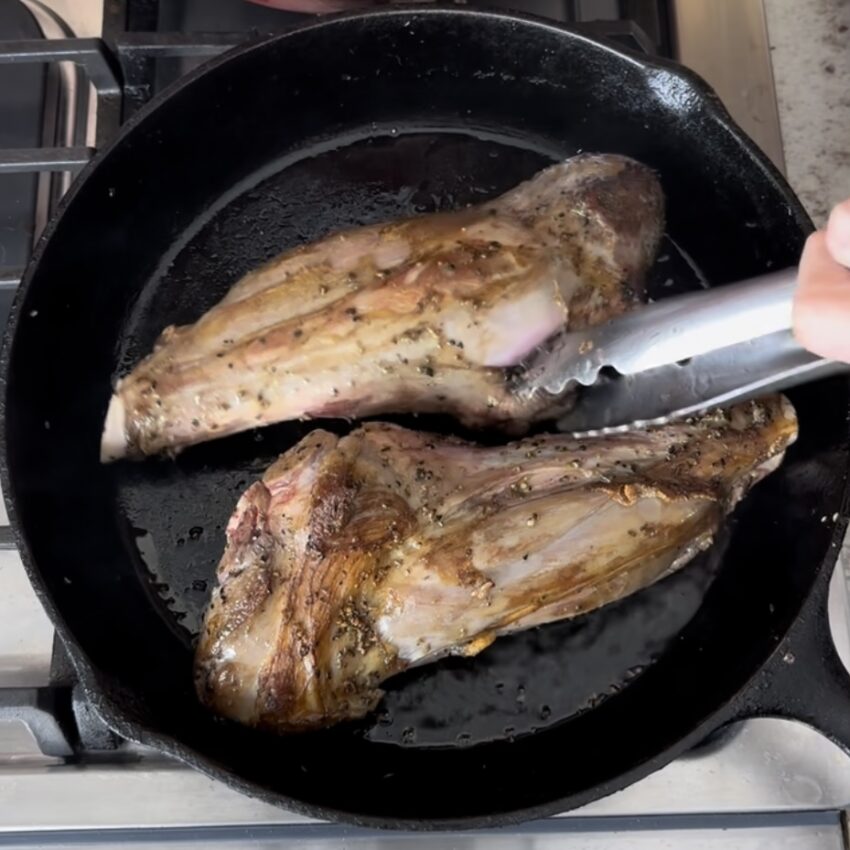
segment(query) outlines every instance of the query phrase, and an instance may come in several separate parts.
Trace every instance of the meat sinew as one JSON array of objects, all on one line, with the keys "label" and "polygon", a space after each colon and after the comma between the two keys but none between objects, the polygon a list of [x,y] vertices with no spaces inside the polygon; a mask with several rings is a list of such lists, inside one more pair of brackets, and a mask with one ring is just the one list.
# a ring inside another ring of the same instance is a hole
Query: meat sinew
[{"label": "meat sinew", "polygon": [[380,700],[382,681],[404,669],[452,654],[474,656],[500,635],[581,614],[632,593],[676,569],[709,544],[722,519],[754,483],[776,468],[796,434],[795,412],[782,396],[650,430],[577,442],[566,435],[544,435],[493,449],[384,424],[368,424],[341,438],[317,429],[286,453],[241,497],[227,530],[227,544],[195,657],[198,695],[214,712],[250,725],[284,731],[319,727],[367,714]]},{"label": "meat sinew", "polygon": [[518,396],[505,371],[558,331],[596,324],[629,308],[641,291],[643,277],[657,250],[663,223],[663,195],[655,175],[642,164],[617,155],[581,155],[549,168],[499,198],[469,209],[352,230],[286,253],[238,281],[223,300],[191,326],[166,328],[152,353],[118,383],[109,407],[102,442],[103,460],[178,451],[186,446],[258,426],[295,418],[354,417],[384,413],[446,412],[471,425],[503,425],[520,432],[530,421],[558,414],[552,398]]}]

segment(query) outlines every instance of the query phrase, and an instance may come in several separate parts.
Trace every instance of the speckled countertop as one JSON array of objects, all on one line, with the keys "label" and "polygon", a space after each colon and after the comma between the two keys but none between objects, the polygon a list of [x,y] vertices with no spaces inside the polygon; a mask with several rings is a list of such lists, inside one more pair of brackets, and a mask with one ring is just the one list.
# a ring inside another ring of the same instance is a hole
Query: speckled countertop
[{"label": "speckled countertop", "polygon": [[823,224],[832,205],[850,195],[850,0],[764,0],[788,179],[817,224]]}]

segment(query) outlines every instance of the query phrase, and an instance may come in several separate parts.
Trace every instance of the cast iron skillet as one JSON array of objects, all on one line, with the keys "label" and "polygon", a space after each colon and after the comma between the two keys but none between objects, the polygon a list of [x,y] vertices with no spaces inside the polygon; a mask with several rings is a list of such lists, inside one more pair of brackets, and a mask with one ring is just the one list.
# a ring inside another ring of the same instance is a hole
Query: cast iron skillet
[{"label": "cast iron skillet", "polygon": [[[191,321],[214,303],[243,272],[276,252],[341,227],[476,201],[505,190],[550,162],[581,150],[624,152],[658,169],[668,197],[669,236],[653,274],[652,289],[722,284],[796,261],[810,223],[783,179],[734,124],[704,83],[672,65],[641,59],[552,24],[504,14],[435,9],[382,11],[327,20],[224,56],[179,83],[131,121],[75,183],[26,272],[5,342],[4,490],[28,573],[73,658],[83,686],[100,714],[118,733],[171,754],[240,790],[311,815],[376,826],[432,828],[502,825],[579,806],[644,777],[735,718],[773,713],[809,721],[846,747],[850,744],[850,685],[828,637],[825,603],[828,582],[847,521],[848,381],[836,379],[793,392],[801,432],[782,469],[754,490],[704,559],[639,595],[587,616],[502,640],[473,660],[450,660],[394,680],[381,710],[367,720],[319,733],[277,738],[216,720],[198,705],[192,687],[191,642],[223,544],[223,526],[244,486],[311,426],[291,423],[194,448],[176,460],[100,466],[97,445],[112,380],[143,354],[166,323]],[[419,418],[419,427],[452,428],[451,423]]]}]

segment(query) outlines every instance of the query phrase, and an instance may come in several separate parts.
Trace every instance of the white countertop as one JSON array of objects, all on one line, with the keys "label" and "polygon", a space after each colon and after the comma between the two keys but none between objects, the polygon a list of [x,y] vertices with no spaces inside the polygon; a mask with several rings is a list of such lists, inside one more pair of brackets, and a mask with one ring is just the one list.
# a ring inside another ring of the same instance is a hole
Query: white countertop
[{"label": "white countertop", "polygon": [[764,0],[788,179],[817,224],[822,226],[833,204],[850,196],[850,1],[840,0]]}]

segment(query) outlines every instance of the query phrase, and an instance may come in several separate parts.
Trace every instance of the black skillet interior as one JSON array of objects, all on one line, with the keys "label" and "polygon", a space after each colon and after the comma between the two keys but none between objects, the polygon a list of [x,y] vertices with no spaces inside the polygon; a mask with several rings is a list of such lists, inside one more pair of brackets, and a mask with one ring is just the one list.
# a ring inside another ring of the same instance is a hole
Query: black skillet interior
[{"label": "black skillet interior", "polygon": [[[97,446],[111,380],[143,354],[166,323],[192,321],[249,268],[281,250],[346,226],[476,202],[508,188],[548,163],[581,150],[626,152],[659,170],[667,196],[669,233],[653,274],[654,293],[725,282],[796,262],[809,223],[792,194],[697,81],[539,22],[465,11],[391,11],[329,22],[241,51],[178,87],[131,125],[77,185],[26,277],[7,354],[5,483],[31,576],[70,647],[94,702],[117,729],[180,756],[243,789],[312,813],[377,824],[498,823],[581,804],[644,774],[705,734],[783,636],[827,559],[847,468],[848,385],[838,379],[793,393],[802,433],[782,469],[755,490],[705,558],[641,594],[588,616],[502,640],[474,660],[452,660],[397,678],[375,717],[325,732],[279,739],[217,721],[198,706],[192,689],[191,634],[206,603],[228,516],[245,485],[312,426],[288,424],[200,446],[171,461],[100,466]],[[453,424],[420,418],[407,424],[444,429]]]}]

